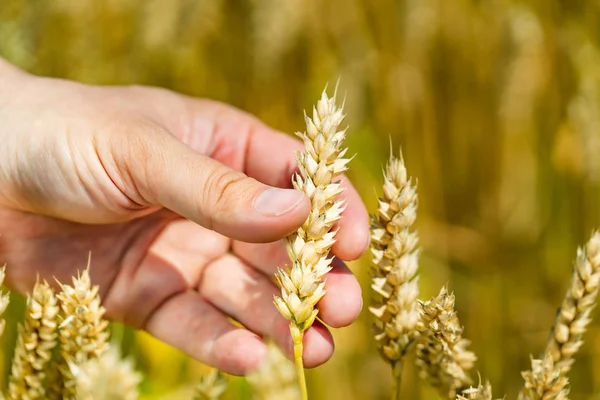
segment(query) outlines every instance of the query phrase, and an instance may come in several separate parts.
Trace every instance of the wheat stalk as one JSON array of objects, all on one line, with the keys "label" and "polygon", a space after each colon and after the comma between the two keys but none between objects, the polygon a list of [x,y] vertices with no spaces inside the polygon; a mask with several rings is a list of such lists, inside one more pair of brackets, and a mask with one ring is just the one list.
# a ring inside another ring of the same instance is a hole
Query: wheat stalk
[{"label": "wheat stalk", "polygon": [[195,389],[194,400],[219,400],[227,388],[227,381],[218,369],[212,369],[202,375],[198,384]]},{"label": "wheat stalk", "polygon": [[394,398],[399,398],[402,367],[402,358],[419,333],[416,328],[419,321],[419,305],[416,299],[419,293],[417,272],[419,255],[417,233],[411,230],[416,218],[417,210],[417,197],[416,188],[408,176],[402,155],[398,159],[392,155],[387,164],[384,174],[383,197],[379,199],[378,214],[372,216],[371,237],[371,249],[373,256],[372,288],[376,294],[375,304],[369,309],[375,317],[375,338],[382,357],[392,365],[394,380]]},{"label": "wheat stalk", "polygon": [[301,396],[301,392],[297,383],[296,371],[293,364],[288,360],[277,346],[273,342],[269,342],[267,346],[267,355],[264,361],[259,368],[246,378],[253,388],[256,400],[300,400]]},{"label": "wheat stalk", "polygon": [[568,379],[563,373],[561,367],[555,364],[551,355],[547,354],[544,359],[531,359],[531,370],[522,372],[522,374],[525,384],[518,397],[519,400],[568,400],[568,387],[569,383]]},{"label": "wheat stalk", "polygon": [[135,371],[132,359],[122,359],[120,353],[115,347],[111,347],[97,358],[90,359],[81,365],[71,364],[69,366],[72,373],[76,380],[77,400],[136,400],[139,396],[138,386],[141,381],[141,375]]},{"label": "wheat stalk", "polygon": [[422,303],[421,318],[422,327],[417,347],[417,365],[420,370],[421,377],[429,382],[433,387],[437,388],[441,395],[454,400],[458,389],[470,384],[471,380],[466,372],[473,367],[476,358],[474,353],[466,349],[470,341],[462,338],[463,329],[454,310],[455,298],[453,294],[449,294],[446,287],[443,287],[438,296],[433,298],[429,301]]},{"label": "wheat stalk", "polygon": [[108,322],[102,319],[105,311],[101,304],[98,286],[91,286],[89,267],[73,279],[73,286],[60,284],[62,291],[58,296],[60,306],[65,318],[59,327],[60,349],[60,358],[58,366],[62,380],[62,393],[63,399],[76,399],[77,382],[73,372],[73,366],[79,367],[89,360],[97,358],[107,349],[108,334],[107,330]]},{"label": "wheat stalk", "polygon": [[9,384],[8,397],[13,400],[26,399],[30,400],[46,398],[45,382],[47,366],[52,357],[52,351],[56,344],[59,306],[54,292],[47,282],[38,283],[34,286],[32,294],[27,296],[26,316],[24,325],[19,325],[18,336]]},{"label": "wheat stalk", "polygon": [[343,190],[339,182],[333,180],[347,170],[348,159],[344,157],[347,149],[342,148],[346,130],[337,130],[344,117],[342,108],[335,105],[335,96],[329,99],[325,90],[313,111],[312,119],[305,115],[306,132],[297,134],[304,142],[305,152],[295,154],[300,172],[293,177],[293,184],[295,189],[303,191],[310,198],[311,208],[309,216],[302,226],[287,238],[287,249],[292,265],[287,265],[276,273],[276,278],[281,290],[281,297],[275,296],[274,303],[282,315],[290,321],[290,330],[294,345],[294,353],[303,399],[307,398],[302,356],[302,342],[304,333],[313,323],[318,313],[316,306],[325,293],[323,278],[331,269],[331,259],[327,256],[335,240],[336,231],[330,231],[334,223],[340,219],[345,206],[342,201],[336,201],[337,197]]}]

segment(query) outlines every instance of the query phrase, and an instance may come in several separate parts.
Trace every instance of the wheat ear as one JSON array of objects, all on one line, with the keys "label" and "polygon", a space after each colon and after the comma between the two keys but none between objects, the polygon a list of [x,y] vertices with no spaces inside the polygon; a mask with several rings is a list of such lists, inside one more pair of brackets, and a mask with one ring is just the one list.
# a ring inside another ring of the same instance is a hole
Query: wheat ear
[{"label": "wheat ear", "polygon": [[532,370],[521,372],[525,383],[524,387],[519,394],[518,400],[568,400],[569,388],[568,390],[569,383],[568,379],[562,372],[560,367],[555,364],[551,355],[547,354],[544,359],[531,359]]},{"label": "wheat ear", "polygon": [[76,379],[73,373],[73,367],[79,367],[90,359],[98,358],[108,347],[107,340],[109,335],[107,331],[108,322],[102,319],[105,311],[101,304],[98,286],[92,286],[88,268],[79,274],[77,278],[73,278],[73,286],[60,284],[62,291],[58,296],[64,319],[59,327],[60,349],[61,359],[58,366],[62,378],[63,390],[63,399],[70,400],[76,399]]},{"label": "wheat ear", "polygon": [[[0,317],[5,312],[8,305],[10,301],[9,293],[5,293],[4,291],[0,291]],[[0,287],[4,282],[5,276],[5,272],[6,264],[0,268]],[[2,318],[0,318],[0,337],[4,331],[5,327],[5,320]],[[0,391],[0,400],[4,400],[4,394]]]},{"label": "wheat ear", "polygon": [[37,282],[34,287],[31,295],[27,295],[26,315],[24,325],[19,325],[18,336],[8,389],[8,398],[12,400],[25,399],[32,400],[46,398],[45,383],[48,364],[52,357],[52,351],[56,344],[59,306],[54,292],[47,282],[41,283]]},{"label": "wheat ear", "polygon": [[[4,313],[10,301],[9,293],[6,293],[0,290],[0,316]],[[6,265],[0,268],[0,286],[4,284],[5,274]],[[3,333],[5,328],[5,320],[2,318],[0,318],[0,337]]]},{"label": "wheat ear", "polygon": [[268,342],[267,347],[267,355],[259,368],[248,376],[247,379],[253,390],[255,400],[300,400],[301,396],[301,392],[298,385],[294,364],[288,360],[278,347],[272,342]]},{"label": "wheat ear", "polygon": [[591,319],[591,313],[595,306],[600,284],[600,233],[594,232],[584,248],[578,249],[570,285],[562,304],[557,314],[545,352],[552,357],[555,366],[561,370],[564,376],[568,373],[574,361],[573,357],[583,343],[582,338]]},{"label": "wheat ear", "polygon": [[419,321],[419,306],[417,299],[419,293],[417,272],[419,255],[417,233],[412,229],[417,213],[417,197],[416,188],[408,176],[402,156],[396,158],[392,154],[384,172],[383,196],[379,199],[378,214],[372,216],[371,237],[371,250],[373,255],[372,288],[376,296],[374,304],[369,309],[375,317],[375,338],[382,357],[391,364],[394,378],[393,399],[399,398],[402,367],[402,358],[419,333],[416,328]]},{"label": "wheat ear", "polygon": [[227,388],[227,381],[218,369],[211,369],[202,375],[198,384],[195,389],[194,400],[219,400],[225,392]]},{"label": "wheat ear", "polygon": [[600,232],[594,232],[585,246],[578,249],[569,288],[557,313],[548,343],[543,356],[541,360],[532,360],[532,370],[522,372],[525,382],[525,386],[520,395],[522,399],[565,399],[568,394],[567,388],[568,384],[566,377],[574,362],[573,357],[583,343],[582,339],[587,327],[591,320],[591,313],[595,306],[600,284]]},{"label": "wheat ear", "polygon": [[295,154],[300,172],[293,177],[294,188],[302,191],[310,198],[311,210],[308,218],[301,227],[287,238],[287,249],[292,265],[287,265],[276,273],[276,278],[281,290],[281,297],[276,296],[273,301],[281,314],[290,321],[290,330],[294,345],[294,356],[298,370],[298,377],[304,400],[307,398],[302,356],[303,352],[302,345],[304,332],[312,325],[318,313],[316,306],[325,293],[323,278],[331,269],[331,259],[328,254],[335,241],[336,231],[331,231],[333,224],[340,219],[345,206],[342,201],[336,201],[337,196],[342,192],[341,184],[333,180],[347,170],[348,159],[344,157],[347,149],[342,147],[346,130],[337,130],[344,117],[342,108],[335,105],[335,96],[329,99],[325,91],[314,109],[312,119],[305,115],[306,132],[297,134],[304,142],[305,152]]},{"label": "wheat ear", "polygon": [[138,386],[141,381],[141,375],[135,371],[133,362],[131,358],[122,359],[119,351],[115,347],[111,347],[97,358],[90,359],[80,365],[71,364],[70,369],[76,379],[77,400],[137,400],[139,396]]},{"label": "wheat ear", "polygon": [[455,300],[454,294],[448,293],[447,288],[443,287],[438,296],[433,298],[429,301],[422,303],[421,318],[422,327],[417,347],[417,365],[420,370],[421,377],[429,382],[433,387],[437,388],[441,395],[454,400],[458,389],[471,384],[471,379],[466,372],[473,367],[476,360],[474,353],[466,349],[470,341],[462,338],[463,329],[454,310]]}]

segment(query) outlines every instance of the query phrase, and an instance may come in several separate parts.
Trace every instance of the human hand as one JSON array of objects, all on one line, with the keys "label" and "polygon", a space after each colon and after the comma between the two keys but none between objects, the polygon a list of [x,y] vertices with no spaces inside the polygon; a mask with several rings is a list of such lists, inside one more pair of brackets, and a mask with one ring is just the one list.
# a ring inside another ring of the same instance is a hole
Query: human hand
[{"label": "human hand", "polygon": [[[96,87],[60,80],[35,77],[19,71],[0,60],[0,262],[7,262],[7,284],[22,293],[31,289],[37,276],[66,282],[84,267],[90,250],[92,256],[91,281],[99,286],[108,317],[146,330],[158,338],[227,373],[242,374],[256,367],[267,350],[261,337],[270,336],[291,355],[292,346],[287,323],[272,304],[273,295],[279,292],[270,277],[289,260],[282,239],[302,224],[308,215],[309,201],[303,193],[291,189],[290,178],[296,167],[293,151],[301,148],[300,142],[271,129],[245,113],[220,103],[186,97],[161,89],[142,87]],[[333,328],[348,325],[358,316],[362,303],[359,284],[342,261],[358,258],[368,246],[368,216],[356,190],[343,178],[347,205],[332,252],[338,257],[326,279],[327,293],[319,304],[321,319]],[[328,329],[318,321],[306,332],[304,357],[306,366],[317,366],[331,357],[334,343]],[[232,325],[230,317],[242,323],[246,329]]]}]

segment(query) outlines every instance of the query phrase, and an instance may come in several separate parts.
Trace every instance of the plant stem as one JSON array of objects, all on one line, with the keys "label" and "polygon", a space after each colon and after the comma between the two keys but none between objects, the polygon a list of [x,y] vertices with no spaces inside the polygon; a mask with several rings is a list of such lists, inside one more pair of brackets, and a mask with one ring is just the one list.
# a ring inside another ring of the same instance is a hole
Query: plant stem
[{"label": "plant stem", "polygon": [[403,368],[403,360],[401,359],[393,363],[392,365],[393,379],[393,383],[392,400],[401,400],[400,392],[401,394],[401,380]]},{"label": "plant stem", "polygon": [[294,347],[294,356],[299,387],[301,391],[301,400],[308,400],[308,396],[306,383],[305,374],[303,363],[303,332],[297,328],[293,322],[290,324],[290,328],[292,335]]}]

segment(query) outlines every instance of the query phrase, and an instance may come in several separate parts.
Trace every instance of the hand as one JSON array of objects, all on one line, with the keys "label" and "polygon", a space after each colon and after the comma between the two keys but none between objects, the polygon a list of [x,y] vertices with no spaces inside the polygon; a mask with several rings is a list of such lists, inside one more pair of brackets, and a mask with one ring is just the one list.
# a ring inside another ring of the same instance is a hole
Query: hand
[{"label": "hand", "polygon": [[[220,103],[190,98],[161,89],[142,87],[94,87],[61,80],[33,77],[0,61],[0,262],[7,262],[7,284],[21,293],[31,290],[37,275],[52,282],[54,276],[64,283],[85,266],[90,250],[92,283],[99,285],[108,317],[145,330],[202,361],[233,374],[242,374],[256,367],[266,352],[262,337],[273,337],[290,355],[292,347],[287,321],[277,312],[271,300],[278,290],[271,280],[274,272],[288,261],[282,238],[297,228],[308,216],[309,202],[304,193],[291,189],[290,178],[296,167],[293,152],[302,145],[290,137],[270,129],[251,116]],[[363,307],[359,284],[342,261],[358,258],[368,246],[368,216],[357,193],[344,178],[346,207],[333,251],[338,258],[326,280],[327,294],[319,304],[322,321],[333,327],[349,325]],[[334,343],[327,328],[318,321],[305,335],[305,365],[317,366],[331,357]],[[241,322],[246,329],[233,326],[229,317]]]}]

